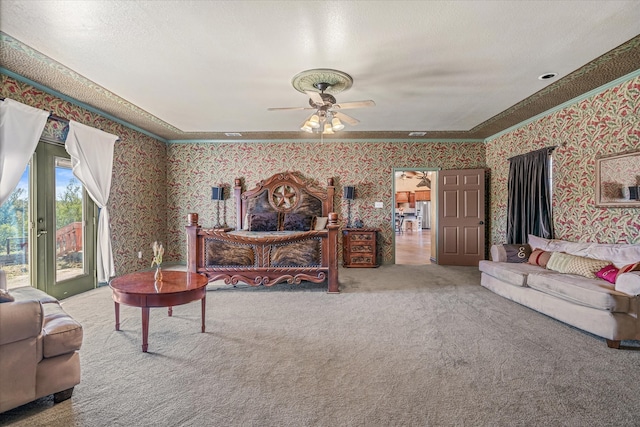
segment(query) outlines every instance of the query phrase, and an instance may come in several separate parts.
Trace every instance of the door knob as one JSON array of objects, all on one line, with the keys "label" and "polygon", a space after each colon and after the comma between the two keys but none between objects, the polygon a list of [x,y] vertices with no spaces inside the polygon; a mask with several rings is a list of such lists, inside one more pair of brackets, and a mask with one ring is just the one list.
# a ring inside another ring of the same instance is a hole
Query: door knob
[{"label": "door knob", "polygon": [[480,225],[484,225],[484,221],[480,221],[479,224]]}]

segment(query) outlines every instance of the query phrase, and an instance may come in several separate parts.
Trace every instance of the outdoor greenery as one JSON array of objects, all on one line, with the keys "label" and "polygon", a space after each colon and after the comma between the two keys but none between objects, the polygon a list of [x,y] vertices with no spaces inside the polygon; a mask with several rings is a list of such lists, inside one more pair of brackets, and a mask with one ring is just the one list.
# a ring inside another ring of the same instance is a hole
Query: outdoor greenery
[{"label": "outdoor greenery", "polygon": [[[17,188],[10,196],[8,200],[0,206],[0,245],[2,245],[2,253],[7,254],[18,252],[23,250],[23,244],[27,242],[29,227],[28,195],[24,188]],[[78,183],[77,179],[73,178],[69,182],[64,192],[56,201],[56,228],[58,229],[68,224],[82,220],[82,186]]]}]

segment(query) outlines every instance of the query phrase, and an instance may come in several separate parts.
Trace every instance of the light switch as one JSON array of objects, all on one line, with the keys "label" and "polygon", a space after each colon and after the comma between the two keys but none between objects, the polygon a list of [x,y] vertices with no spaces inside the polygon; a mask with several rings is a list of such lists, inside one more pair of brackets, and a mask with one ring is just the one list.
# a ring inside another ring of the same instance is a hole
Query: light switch
[{"label": "light switch", "polygon": [[375,208],[383,208],[384,206],[383,202],[375,202],[374,205]]}]

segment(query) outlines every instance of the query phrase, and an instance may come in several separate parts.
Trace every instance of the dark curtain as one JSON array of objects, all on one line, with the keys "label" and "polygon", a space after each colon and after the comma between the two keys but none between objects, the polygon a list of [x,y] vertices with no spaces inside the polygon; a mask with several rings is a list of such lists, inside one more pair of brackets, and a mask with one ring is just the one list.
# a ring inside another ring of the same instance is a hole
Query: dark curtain
[{"label": "dark curtain", "polygon": [[550,154],[556,147],[546,147],[546,148],[510,158],[510,163],[508,187],[507,238],[507,243],[512,244],[527,243],[529,234],[550,239],[554,237],[551,206],[550,169]]}]

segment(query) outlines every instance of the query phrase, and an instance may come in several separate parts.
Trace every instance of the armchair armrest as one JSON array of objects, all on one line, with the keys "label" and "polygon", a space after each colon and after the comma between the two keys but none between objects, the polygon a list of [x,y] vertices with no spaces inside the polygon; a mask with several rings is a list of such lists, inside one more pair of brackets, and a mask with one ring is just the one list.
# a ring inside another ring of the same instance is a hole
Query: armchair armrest
[{"label": "armchair armrest", "polygon": [[636,296],[640,295],[640,271],[633,271],[621,274],[616,277],[615,290],[631,295]]},{"label": "armchair armrest", "polygon": [[20,301],[0,303],[0,345],[2,345],[26,339],[32,337],[36,337],[42,332],[43,322],[43,310],[40,302],[36,300],[24,300]]}]

